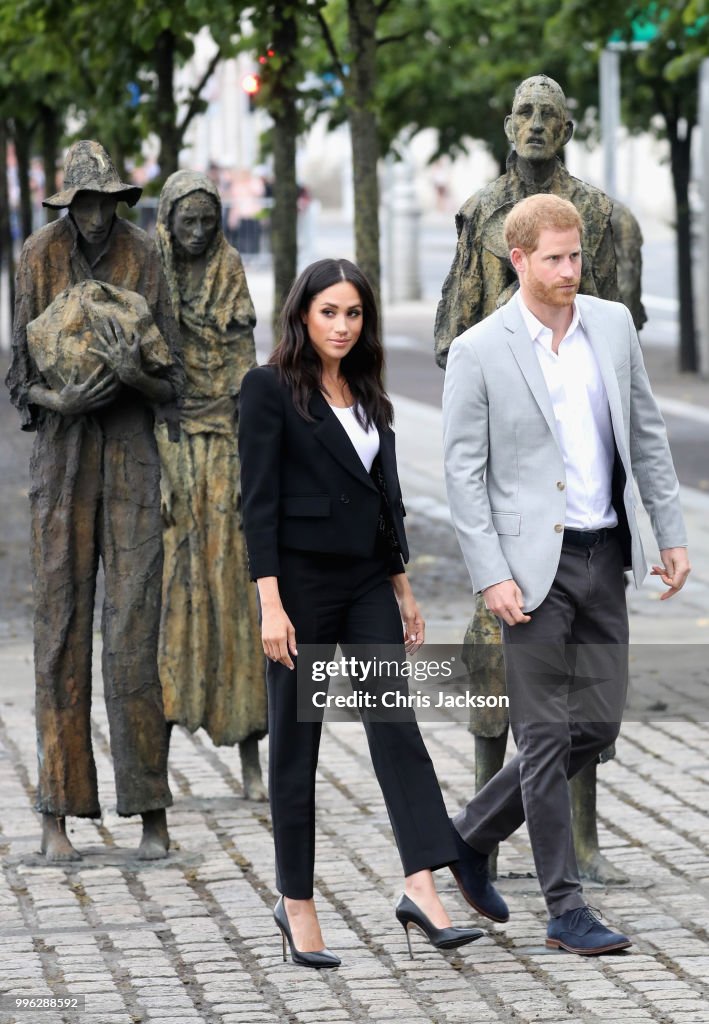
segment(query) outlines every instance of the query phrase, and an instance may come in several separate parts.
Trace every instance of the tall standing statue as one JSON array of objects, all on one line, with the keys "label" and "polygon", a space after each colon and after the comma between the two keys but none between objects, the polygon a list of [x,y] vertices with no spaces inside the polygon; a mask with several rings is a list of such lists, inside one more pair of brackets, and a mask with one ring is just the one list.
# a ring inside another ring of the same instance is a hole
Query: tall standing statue
[{"label": "tall standing statue", "polygon": [[[646,319],[640,298],[641,252],[642,234],[632,213],[597,189],[570,175],[558,157],[574,132],[563,91],[555,81],[542,74],[523,81],[516,90],[511,113],[505,118],[504,129],[513,149],[508,160],[507,172],[468,199],[456,217],[458,240],[454,259],[444,285],[435,321],[435,356],[439,366],[445,367],[450,347],[456,337],[506,303],[519,285],[509,258],[502,227],[509,210],[521,199],[537,193],[551,193],[573,202],[583,220],[583,262],[579,292],[611,300],[624,299],[639,330]],[[627,877],[606,859],[599,850],[596,816],[596,763],[584,768],[571,782],[574,817],[574,839],[580,871],[592,879],[608,882],[625,882]],[[472,685],[485,694],[506,692],[498,623],[478,594],[473,618],[465,635],[466,659]],[[507,742],[508,718],[504,708],[473,711],[470,727],[476,738],[476,789],[480,789],[502,766]],[[601,761],[613,756],[611,747],[601,757]]]},{"label": "tall standing statue", "polygon": [[203,726],[216,745],[239,745],[245,797],[265,800],[257,743],[267,730],[265,663],[260,637],[255,589],[250,583],[240,516],[239,462],[235,429],[241,379],[256,363],[253,331],[255,315],[240,256],[224,239],[220,195],[209,177],[190,171],[178,171],[168,178],[161,195],[158,213],[157,242],[179,326],[186,381],[179,443],[171,443],[163,426],[156,428],[162,468],[165,561],[159,663],[167,722],[180,724],[193,731]]},{"label": "tall standing statue", "polygon": [[154,243],[142,231],[115,215],[119,199],[135,205],[142,190],[121,181],[105,149],[95,141],[75,142],[66,156],[63,190],[44,201],[46,206],[68,209],[68,215],[40,229],[25,242],[18,270],[12,361],[7,381],[24,429],[36,431],[31,467],[31,544],[35,607],[34,632],[39,780],[37,806],[43,818],[42,850],[50,862],[81,859],[66,834],[66,816],[100,817],[90,718],[93,611],[97,568],[101,558],[105,579],[102,665],[119,815],[142,814],[143,834],[138,853],[143,860],[165,857],[169,846],[165,809],[172,802],[167,779],[167,747],[157,657],[161,597],[162,551],[158,454],[154,436],[154,418],[172,422],[182,376],[176,349],[177,335],[167,287]]}]

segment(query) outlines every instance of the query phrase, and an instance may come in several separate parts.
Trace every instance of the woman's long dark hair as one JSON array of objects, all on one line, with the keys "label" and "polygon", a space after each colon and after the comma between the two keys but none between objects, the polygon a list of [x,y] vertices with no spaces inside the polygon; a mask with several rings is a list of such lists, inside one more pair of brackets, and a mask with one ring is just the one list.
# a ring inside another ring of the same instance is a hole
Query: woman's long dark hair
[{"label": "woman's long dark hair", "polygon": [[295,408],[304,419],[311,421],[309,402],[313,394],[321,389],[322,364],[310,341],[303,319],[316,295],[328,288],[343,281],[350,282],[358,291],[362,307],[362,330],[357,342],[342,360],[341,367],[355,402],[355,414],[365,428],[373,424],[379,428],[391,425],[393,418],[393,407],[383,387],[384,350],[379,335],[377,307],[372,288],[361,270],[348,260],[327,258],[317,261],[306,268],[294,283],[285,302],[280,318],[280,341],[267,362],[276,366],[281,377],[290,387]]}]

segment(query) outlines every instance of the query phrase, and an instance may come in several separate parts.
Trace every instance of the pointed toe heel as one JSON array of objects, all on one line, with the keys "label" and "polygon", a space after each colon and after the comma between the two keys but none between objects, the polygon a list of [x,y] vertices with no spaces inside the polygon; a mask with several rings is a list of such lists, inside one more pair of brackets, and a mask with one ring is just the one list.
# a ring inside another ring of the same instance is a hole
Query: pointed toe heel
[{"label": "pointed toe heel", "polygon": [[434,948],[444,950],[457,948],[475,941],[483,936],[484,932],[477,928],[461,928],[453,927],[437,928],[420,909],[406,894],[402,894],[396,906],[395,911],[397,919],[402,925],[405,931],[410,958],[414,959],[409,932],[410,926],[415,926],[423,933]]},{"label": "pointed toe heel", "polygon": [[287,962],[286,947],[287,941],[292,962],[297,965],[315,969],[340,967],[341,959],[326,948],[315,952],[306,952],[298,950],[294,944],[286,911],[283,897],[281,895],[273,912],[274,920],[280,931],[282,940],[283,961]]}]

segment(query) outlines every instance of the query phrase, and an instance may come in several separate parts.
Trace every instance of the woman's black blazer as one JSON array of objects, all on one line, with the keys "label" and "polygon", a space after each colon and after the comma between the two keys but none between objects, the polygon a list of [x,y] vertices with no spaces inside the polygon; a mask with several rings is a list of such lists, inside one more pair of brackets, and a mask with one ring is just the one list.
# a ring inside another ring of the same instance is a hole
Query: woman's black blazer
[{"label": "woman's black blazer", "polygon": [[[241,465],[241,506],[251,579],[279,575],[279,547],[371,558],[376,546],[382,495],[365,469],[344,428],[319,392],[312,396],[309,408],[314,421],[308,422],[296,411],[288,387],[281,383],[275,366],[260,366],[249,371],[242,380],[239,403],[239,449]],[[409,560],[403,520],[405,513],[397,474],[394,433],[390,428],[380,429],[380,459],[393,526],[404,560]],[[398,555],[392,562],[392,573],[404,571]]]}]

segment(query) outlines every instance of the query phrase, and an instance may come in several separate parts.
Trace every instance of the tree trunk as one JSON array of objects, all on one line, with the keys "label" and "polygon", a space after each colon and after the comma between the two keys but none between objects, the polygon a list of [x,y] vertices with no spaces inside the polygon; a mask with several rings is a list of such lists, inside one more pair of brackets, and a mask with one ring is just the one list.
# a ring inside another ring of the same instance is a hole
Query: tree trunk
[{"label": "tree trunk", "polygon": [[13,118],[13,139],[15,147],[20,195],[20,227],[23,240],[32,233],[33,227],[32,207],[30,181],[30,149],[33,130],[21,121]]},{"label": "tree trunk", "polygon": [[[56,111],[43,104],[39,107],[42,127],[42,155],[45,178],[45,196],[49,196],[56,192],[56,169],[59,146],[60,127]],[[56,220],[59,214],[58,210],[51,208],[45,208],[47,221]]]},{"label": "tree trunk", "polygon": [[[7,167],[7,144],[8,138],[7,123],[4,119],[0,119],[0,276],[7,274],[9,289],[10,309],[14,308],[14,260],[12,235],[9,206]],[[9,324],[9,317],[1,326],[0,329]]]},{"label": "tree trunk", "polygon": [[177,125],[177,109],[174,94],[175,37],[171,30],[165,30],[157,38],[155,49],[155,70],[157,75],[156,112],[156,126],[161,141],[160,156],[161,181],[178,169],[179,155],[182,140],[181,133]]},{"label": "tree trunk", "polygon": [[677,264],[680,332],[678,365],[681,372],[698,373],[698,357],[696,341],[693,288],[691,218],[689,195],[692,125],[687,128],[686,137],[679,139],[675,125],[667,124],[667,132],[670,143],[672,177],[676,208]]},{"label": "tree trunk", "polygon": [[380,308],[380,264],[379,191],[377,173],[379,146],[376,116],[372,108],[376,79],[376,40],[377,8],[373,0],[348,0],[348,20],[350,46],[354,54],[348,85],[349,113],[348,117],[351,131],[354,201],[355,250],[358,265],[365,274],[373,288]]},{"label": "tree trunk", "polygon": [[276,17],[273,30],[273,48],[283,61],[274,73],[268,103],[269,112],[273,118],[274,202],[271,219],[271,230],[274,277],[274,339],[278,341],[277,329],[283,304],[297,273],[297,207],[296,144],[298,127],[297,92],[295,71],[297,39],[297,23],[295,17],[282,15]]}]

